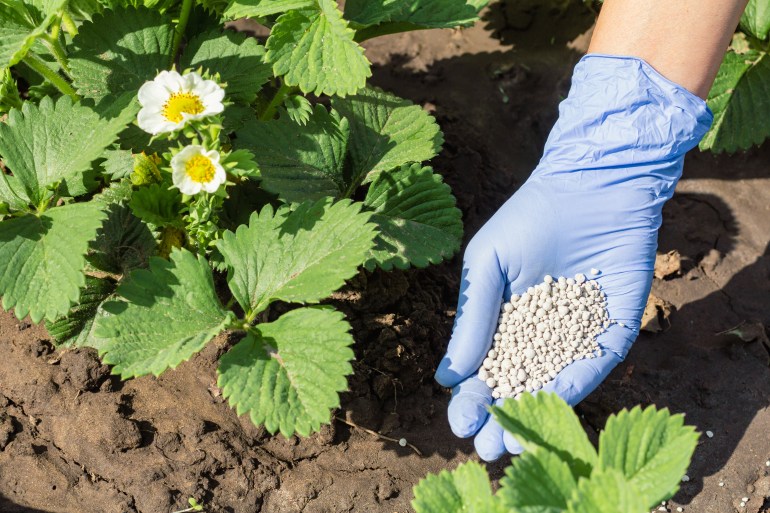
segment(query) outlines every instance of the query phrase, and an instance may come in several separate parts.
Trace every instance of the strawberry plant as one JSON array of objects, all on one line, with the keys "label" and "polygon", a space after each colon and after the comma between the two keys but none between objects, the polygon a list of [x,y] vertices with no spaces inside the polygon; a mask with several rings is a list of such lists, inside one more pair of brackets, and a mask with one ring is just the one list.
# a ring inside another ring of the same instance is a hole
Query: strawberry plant
[{"label": "strawberry plant", "polygon": [[770,96],[770,4],[765,0],[750,0],[740,22],[739,30],[735,35],[720,67],[715,81],[709,93],[707,101],[714,114],[714,121],[711,129],[701,142],[699,147],[703,150],[735,152],[760,144],[770,135],[770,104],[767,100]]},{"label": "strawberry plant", "polygon": [[[229,403],[272,432],[308,434],[327,421],[351,370],[350,327],[340,312],[320,303],[360,269],[424,267],[458,251],[463,226],[450,189],[425,163],[438,153],[443,139],[435,120],[420,107],[366,84],[371,67],[359,42],[375,36],[409,30],[463,26],[474,22],[483,0],[348,0],[343,11],[330,0],[0,0],[0,115],[0,260],[0,294],[3,308],[45,325],[60,346],[94,346],[114,373],[126,378],[161,373],[187,360],[223,331],[242,332],[244,338],[221,357],[217,381]],[[225,21],[247,16],[271,29],[266,43],[224,28]],[[270,306],[277,301],[293,305],[280,316]]]},{"label": "strawberry plant", "polygon": [[496,494],[492,493],[488,475],[478,463],[470,462],[460,465],[455,471],[426,476],[414,489],[413,507],[417,513],[445,513],[474,512],[497,513],[531,512],[600,513],[646,513],[674,494],[689,464],[699,437],[693,427],[684,425],[682,415],[671,415],[667,409],[659,410],[653,406],[623,411],[610,417],[599,437],[598,451],[592,446],[573,410],[555,394],[540,393],[534,396],[526,393],[520,400],[507,400],[499,407],[492,407],[492,413],[504,429],[515,436],[525,449],[524,453],[513,460],[500,481],[500,488]]}]

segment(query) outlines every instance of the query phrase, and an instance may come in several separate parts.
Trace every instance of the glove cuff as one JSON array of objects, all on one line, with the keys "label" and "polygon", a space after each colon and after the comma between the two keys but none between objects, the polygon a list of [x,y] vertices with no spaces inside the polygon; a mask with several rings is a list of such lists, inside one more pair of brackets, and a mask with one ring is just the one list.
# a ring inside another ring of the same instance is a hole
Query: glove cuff
[{"label": "glove cuff", "polygon": [[583,180],[618,183],[633,180],[636,185],[648,184],[657,195],[670,195],[681,173],[684,154],[695,147],[711,126],[713,115],[706,102],[681,86],[667,79],[640,58],[589,53],[575,66],[569,96],[559,105],[559,118],[546,143],[543,157],[535,173],[541,175],[581,172]]}]

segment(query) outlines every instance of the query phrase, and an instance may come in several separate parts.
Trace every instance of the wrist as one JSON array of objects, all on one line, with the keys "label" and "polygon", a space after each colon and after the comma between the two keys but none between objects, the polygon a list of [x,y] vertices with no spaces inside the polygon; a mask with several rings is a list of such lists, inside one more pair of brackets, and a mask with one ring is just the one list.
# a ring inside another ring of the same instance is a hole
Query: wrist
[{"label": "wrist", "polygon": [[594,54],[583,56],[575,68],[569,95],[559,106],[559,117],[546,143],[543,157],[534,174],[551,176],[581,171],[581,180],[591,179],[607,183],[632,182],[651,187],[657,196],[672,193],[677,180],[681,176],[683,159],[686,152],[695,147],[711,126],[713,115],[703,100],[683,87],[665,78],[640,58]]}]

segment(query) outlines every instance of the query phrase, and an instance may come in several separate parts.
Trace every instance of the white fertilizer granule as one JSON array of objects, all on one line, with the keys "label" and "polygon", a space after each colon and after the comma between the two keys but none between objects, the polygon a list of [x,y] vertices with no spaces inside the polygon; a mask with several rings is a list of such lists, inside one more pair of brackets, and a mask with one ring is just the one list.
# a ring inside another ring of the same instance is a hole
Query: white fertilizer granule
[{"label": "white fertilizer granule", "polygon": [[493,389],[493,398],[519,397],[523,392],[532,392],[541,388],[550,381],[566,366],[577,360],[601,356],[601,351],[595,339],[612,324],[606,308],[606,296],[595,280],[588,280],[584,274],[577,274],[574,279],[562,277],[555,280],[550,276],[545,276],[543,283],[529,288],[522,295],[513,295],[509,303],[503,303],[493,344],[477,376]]}]

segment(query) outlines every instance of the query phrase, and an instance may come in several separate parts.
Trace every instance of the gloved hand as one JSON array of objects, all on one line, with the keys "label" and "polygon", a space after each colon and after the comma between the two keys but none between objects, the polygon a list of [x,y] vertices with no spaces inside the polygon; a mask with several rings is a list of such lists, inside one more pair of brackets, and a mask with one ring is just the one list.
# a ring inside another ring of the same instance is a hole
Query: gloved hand
[{"label": "gloved hand", "polygon": [[627,353],[637,335],[651,284],[663,203],[671,197],[682,170],[684,154],[698,143],[711,124],[712,114],[703,100],[663,77],[641,59],[589,54],[576,65],[569,97],[560,104],[559,118],[547,141],[543,158],[529,179],[474,236],[465,252],[456,321],[446,355],[442,360],[434,377],[442,385],[454,388],[448,412],[451,428],[458,437],[475,436],[476,451],[488,462],[508,452],[519,453],[522,447],[487,414],[492,398],[490,389],[476,374],[491,345],[502,301],[543,281],[545,274],[569,277],[595,268],[601,271],[595,278],[607,295],[609,317],[618,322],[597,338],[604,356],[576,361],[563,369],[543,390],[555,392],[573,406],[594,390]]}]

